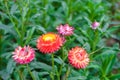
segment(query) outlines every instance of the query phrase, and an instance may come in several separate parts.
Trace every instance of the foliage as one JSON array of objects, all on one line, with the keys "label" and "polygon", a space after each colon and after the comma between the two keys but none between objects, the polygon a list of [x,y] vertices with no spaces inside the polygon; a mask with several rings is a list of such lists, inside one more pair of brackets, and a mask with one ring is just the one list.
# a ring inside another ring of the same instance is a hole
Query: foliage
[{"label": "foliage", "polygon": [[[120,50],[119,45],[120,41],[120,37],[119,28],[120,30],[119,20],[120,16],[118,15],[120,11],[120,7],[114,7],[114,5],[120,5],[116,3],[120,2],[116,0],[61,0],[0,0],[0,79],[7,80],[32,80],[33,76],[34,80],[51,80],[52,75],[54,75],[55,80],[67,80],[65,79],[72,80],[119,80],[120,78],[120,60],[119,55]],[[66,24],[66,23],[74,27],[74,33],[72,36],[66,37],[66,41],[63,47],[58,51],[54,53],[54,71],[52,70],[51,55],[49,54],[43,54],[37,50],[36,45],[36,41],[39,36],[45,33],[50,32],[55,32],[57,33],[56,27],[60,25],[61,24]],[[90,61],[89,65],[84,69],[76,69],[72,67],[69,63],[67,58],[69,49],[76,46],[80,46],[86,49],[86,50],[89,55]],[[36,51],[35,56],[36,54],[35,60],[30,63],[26,66],[27,65],[20,65],[13,61],[12,57],[12,53],[17,46],[18,46],[31,45]],[[94,31],[91,27],[91,23],[95,21],[96,21],[100,22],[100,26],[95,30]],[[116,10],[112,13],[113,11],[111,10]],[[29,64],[29,68],[27,68],[28,66]]]}]

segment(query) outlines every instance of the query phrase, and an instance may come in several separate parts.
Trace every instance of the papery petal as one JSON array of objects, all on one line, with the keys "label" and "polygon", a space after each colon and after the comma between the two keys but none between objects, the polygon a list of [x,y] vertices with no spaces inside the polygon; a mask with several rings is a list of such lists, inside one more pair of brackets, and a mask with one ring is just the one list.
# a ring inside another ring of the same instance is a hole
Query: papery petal
[{"label": "papery petal", "polygon": [[25,47],[18,46],[13,53],[13,56],[12,56],[15,61],[20,64],[26,64],[31,62],[35,57],[35,51],[32,47],[28,46],[23,46]]},{"label": "papery petal", "polygon": [[80,47],[74,47],[76,48],[72,48],[68,53],[68,59],[70,64],[74,67],[78,69],[83,68],[84,68],[88,65],[89,61],[88,55],[84,49]]},{"label": "papery petal", "polygon": [[37,39],[37,47],[41,52],[46,53],[52,53],[58,50],[59,50],[63,43],[62,39],[58,34],[52,33],[47,33],[45,34],[44,34]]}]

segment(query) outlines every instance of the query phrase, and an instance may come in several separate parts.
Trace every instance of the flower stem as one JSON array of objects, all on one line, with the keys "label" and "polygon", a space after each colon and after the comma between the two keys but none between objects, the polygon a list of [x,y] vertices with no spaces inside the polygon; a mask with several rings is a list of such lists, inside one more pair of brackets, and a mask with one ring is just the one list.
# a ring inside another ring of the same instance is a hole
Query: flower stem
[{"label": "flower stem", "polygon": [[64,78],[63,79],[63,80],[67,80],[68,77],[70,73],[70,66],[68,66],[68,69],[66,73]]},{"label": "flower stem", "polygon": [[[64,57],[64,47],[62,47],[62,53],[61,57],[64,62],[65,55]],[[60,80],[60,76],[62,71],[63,63],[60,65],[59,74],[59,78]]]},{"label": "flower stem", "polygon": [[60,80],[60,75],[58,71],[57,72],[57,80]]},{"label": "flower stem", "polygon": [[23,70],[26,68],[22,65],[18,65],[20,66],[17,66],[15,70],[17,71],[19,76],[20,80],[26,80],[24,75],[23,74]]},{"label": "flower stem", "polygon": [[52,54],[52,67],[54,71],[54,54]]},{"label": "flower stem", "polygon": [[18,71],[18,75],[19,73],[20,80],[24,80],[22,73],[19,69]]},{"label": "flower stem", "polygon": [[90,53],[91,56],[93,54],[104,48],[104,46],[102,46],[102,47]]},{"label": "flower stem", "polygon": [[99,40],[99,35],[98,30],[93,32],[95,33],[93,44],[92,46],[92,50],[93,52],[96,48],[96,46]]},{"label": "flower stem", "polygon": [[52,80],[54,80],[54,54],[53,52],[51,56],[52,58],[52,71],[51,76]]},{"label": "flower stem", "polygon": [[36,80],[30,69],[29,65],[27,63],[27,68],[32,78],[32,80]]},{"label": "flower stem", "polygon": [[46,6],[48,2],[48,0],[43,0],[43,8],[44,6],[43,13],[43,25],[46,29],[47,25],[46,19],[47,15],[47,13],[46,9],[47,11]]}]

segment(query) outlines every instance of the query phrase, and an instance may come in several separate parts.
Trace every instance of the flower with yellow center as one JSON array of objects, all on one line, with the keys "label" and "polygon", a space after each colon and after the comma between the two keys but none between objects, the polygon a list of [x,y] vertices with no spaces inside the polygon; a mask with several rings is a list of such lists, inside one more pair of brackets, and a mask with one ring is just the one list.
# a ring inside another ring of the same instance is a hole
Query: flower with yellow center
[{"label": "flower with yellow center", "polygon": [[63,43],[61,38],[58,34],[52,33],[47,33],[45,34],[44,34],[37,39],[37,47],[41,52],[46,53],[52,53],[58,50],[58,48],[59,50],[61,45],[62,47],[62,43]]},{"label": "flower with yellow center", "polygon": [[44,41],[51,41],[55,40],[56,36],[53,34],[49,34],[51,33],[44,35],[43,38]]}]

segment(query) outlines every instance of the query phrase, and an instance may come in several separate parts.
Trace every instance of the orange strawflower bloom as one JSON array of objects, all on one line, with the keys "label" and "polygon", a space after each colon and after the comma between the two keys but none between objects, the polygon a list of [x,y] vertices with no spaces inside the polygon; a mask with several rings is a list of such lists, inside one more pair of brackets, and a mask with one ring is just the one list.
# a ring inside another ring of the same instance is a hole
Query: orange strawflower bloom
[{"label": "orange strawflower bloom", "polygon": [[52,53],[60,49],[60,45],[61,47],[63,42],[62,39],[58,34],[52,33],[47,33],[45,34],[44,34],[37,39],[37,47],[41,52],[46,53]]},{"label": "orange strawflower bloom", "polygon": [[80,47],[77,47],[73,48],[69,51],[68,56],[69,63],[73,66],[78,69],[83,68],[84,68],[88,65],[89,61],[88,55],[84,49]]}]

